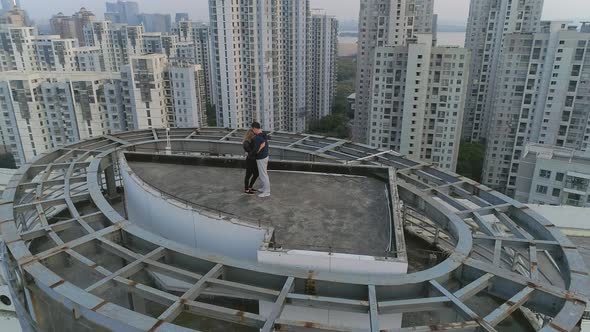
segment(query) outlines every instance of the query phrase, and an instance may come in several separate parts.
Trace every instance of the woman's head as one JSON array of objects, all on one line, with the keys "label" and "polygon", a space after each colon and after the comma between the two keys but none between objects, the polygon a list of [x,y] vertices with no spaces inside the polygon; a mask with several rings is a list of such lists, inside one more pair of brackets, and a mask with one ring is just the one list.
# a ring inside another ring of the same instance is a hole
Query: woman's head
[{"label": "woman's head", "polygon": [[256,135],[252,129],[249,129],[246,133],[244,137],[244,141],[251,142]]}]

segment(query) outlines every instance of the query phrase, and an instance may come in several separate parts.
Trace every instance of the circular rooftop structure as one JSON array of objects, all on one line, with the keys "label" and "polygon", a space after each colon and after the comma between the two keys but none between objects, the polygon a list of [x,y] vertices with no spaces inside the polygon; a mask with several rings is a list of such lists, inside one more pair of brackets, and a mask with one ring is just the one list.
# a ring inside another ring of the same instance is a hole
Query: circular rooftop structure
[{"label": "circular rooftop structure", "polygon": [[26,329],[46,331],[418,331],[572,331],[582,319],[590,291],[590,283],[584,261],[573,244],[556,227],[524,205],[471,180],[403,157],[396,153],[327,137],[279,132],[271,133],[271,162],[269,166],[274,195],[269,200],[242,195],[242,130],[202,128],[126,132],[84,141],[52,151],[23,166],[5,189],[0,216],[5,271],[21,323]]}]

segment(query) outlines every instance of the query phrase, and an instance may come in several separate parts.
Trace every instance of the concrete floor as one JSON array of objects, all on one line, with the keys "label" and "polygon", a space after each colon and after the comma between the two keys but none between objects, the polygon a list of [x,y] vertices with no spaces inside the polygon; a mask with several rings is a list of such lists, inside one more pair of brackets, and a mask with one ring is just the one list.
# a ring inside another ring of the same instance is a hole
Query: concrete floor
[{"label": "concrete floor", "polygon": [[260,198],[242,193],[244,170],[240,169],[139,162],[129,162],[130,166],[139,177],[154,187],[200,206],[218,210],[237,216],[242,220],[261,225],[274,227],[277,244],[287,249],[299,249],[323,251],[328,252],[330,247],[334,252],[380,256],[384,256],[389,240],[389,213],[385,183],[373,178],[275,171],[270,171],[272,194],[271,198]]}]

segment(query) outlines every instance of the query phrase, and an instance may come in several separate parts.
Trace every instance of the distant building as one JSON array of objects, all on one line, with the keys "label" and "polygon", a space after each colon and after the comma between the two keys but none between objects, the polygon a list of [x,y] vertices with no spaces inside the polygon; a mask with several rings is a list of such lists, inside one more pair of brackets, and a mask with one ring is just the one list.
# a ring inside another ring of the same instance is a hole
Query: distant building
[{"label": "distant building", "polygon": [[410,159],[425,161],[442,168],[453,171],[456,167],[461,136],[461,127],[466,95],[470,56],[469,51],[463,48],[451,47],[432,47],[432,34],[418,34],[416,41],[407,41],[405,46],[385,46],[375,48],[375,58],[370,104],[369,144],[374,147],[398,151]]},{"label": "distant building", "polygon": [[51,18],[50,23],[51,29],[53,34],[59,35],[63,38],[73,38],[77,39],[80,46],[85,46],[84,31],[84,27],[89,24],[96,21],[96,16],[91,12],[82,7],[80,11],[71,16],[65,15],[61,12]]},{"label": "distant building", "polygon": [[590,150],[590,125],[588,121],[590,114],[590,81],[587,77],[590,73],[590,64],[587,60],[590,55],[590,33],[579,32],[565,22],[543,22],[538,33],[521,33],[509,34],[504,37],[504,50],[498,59],[497,78],[496,96],[493,100],[483,173],[483,183],[497,190],[502,190],[512,197],[515,193],[520,164],[527,143],[536,143],[579,150]]},{"label": "distant building", "polygon": [[370,104],[371,100],[376,48],[386,46],[404,46],[408,40],[415,38],[416,34],[432,34],[436,28],[432,26],[433,22],[433,0],[413,0],[403,1],[379,0],[362,0],[359,15],[359,33],[357,59],[357,75],[355,87],[356,101],[353,131],[353,141],[369,144],[370,136],[370,124],[374,121],[370,117]]},{"label": "distant building", "polygon": [[8,24],[19,27],[23,27],[31,25],[31,22],[26,12],[18,7],[13,7],[12,9],[0,12],[0,24]]},{"label": "distant building", "polygon": [[75,28],[76,33],[74,38],[77,39],[80,46],[86,46],[85,42],[84,33],[84,27],[93,22],[97,20],[95,15],[91,12],[86,9],[87,8],[82,7],[78,12],[74,13],[73,17]]},{"label": "distant building", "polygon": [[[308,124],[308,113],[311,86],[309,70],[313,65],[309,63],[309,58],[315,50],[310,47],[314,37],[310,32],[311,15],[308,1],[279,2],[258,0],[236,3],[220,0],[210,0],[211,45],[213,102],[216,107],[218,125],[223,127],[242,128],[249,126],[252,121],[259,121],[266,130],[283,130],[297,132],[304,132]],[[317,65],[329,70],[330,64]],[[256,15],[234,14],[256,12]]]},{"label": "distant building", "polygon": [[22,8],[20,2],[20,0],[1,0],[2,9],[5,10],[10,10],[16,7]]},{"label": "distant building", "polygon": [[139,24],[144,26],[146,32],[156,32],[167,33],[171,31],[171,18],[170,14],[140,14],[138,16]]},{"label": "distant building", "polygon": [[3,143],[9,146],[14,156],[17,165],[21,165],[50,149],[80,140],[122,130],[127,128],[120,103],[112,99],[117,95],[120,76],[114,73],[64,72],[14,72],[2,72],[3,79],[0,83],[0,100],[3,100],[0,125]]},{"label": "distant building", "polygon": [[128,64],[130,56],[142,54],[143,41],[142,41],[144,30],[143,26],[130,26],[122,24],[116,24],[109,21],[101,21],[89,24],[85,29],[85,37],[86,45],[99,47],[102,53],[101,61],[103,62],[105,70],[111,72],[118,72],[122,66]]},{"label": "distant building", "polygon": [[50,25],[52,33],[56,35],[60,35],[61,38],[76,38],[76,33],[74,21],[72,17],[65,15],[61,12],[57,14],[52,16],[50,20]]},{"label": "distant building", "polygon": [[198,22],[188,21],[177,21],[172,28],[172,34],[177,36],[180,43],[176,48],[176,52],[175,60],[185,62],[183,63],[197,64],[201,65],[204,74],[207,94],[207,102],[213,104],[213,94],[211,66],[210,32],[210,27],[206,24]]},{"label": "distant building", "polygon": [[526,146],[521,160],[515,187],[515,198],[521,202],[538,204],[561,205],[568,205],[582,207],[590,207],[590,152],[583,152],[561,147],[556,147],[548,145],[531,144]]},{"label": "distant building", "polygon": [[468,141],[486,141],[492,110],[492,104],[496,95],[495,88],[502,85],[501,81],[496,78],[501,72],[498,67],[503,50],[502,46],[506,35],[514,33],[532,33],[538,29],[542,12],[544,0],[521,0],[517,1],[507,0],[471,0],[465,43],[465,47],[471,50],[472,59],[463,129],[463,136]]},{"label": "distant building", "polygon": [[206,123],[206,104],[204,78],[201,67],[197,65],[175,65],[169,64],[165,55],[161,54],[151,54],[132,57],[129,65],[124,66],[121,73],[121,77],[123,81],[123,92],[125,99],[131,101],[127,106],[127,121],[130,129],[143,129],[169,127],[199,127]]},{"label": "distant building", "polygon": [[309,50],[308,54],[308,75],[307,79],[308,87],[308,112],[307,119],[308,123],[316,123],[325,116],[331,114],[335,95],[335,84],[337,77],[336,67],[338,47],[338,22],[335,17],[327,15],[324,11],[315,10],[311,16],[308,46]]},{"label": "distant building", "polygon": [[115,2],[106,2],[106,11],[104,15],[106,20],[115,23],[122,23],[130,25],[139,25],[139,21],[138,17],[139,13],[139,6],[137,2],[131,1],[120,1]]},{"label": "distant building", "polygon": [[189,21],[189,15],[190,14],[182,12],[184,13],[176,13],[175,18],[175,22],[185,21]]}]

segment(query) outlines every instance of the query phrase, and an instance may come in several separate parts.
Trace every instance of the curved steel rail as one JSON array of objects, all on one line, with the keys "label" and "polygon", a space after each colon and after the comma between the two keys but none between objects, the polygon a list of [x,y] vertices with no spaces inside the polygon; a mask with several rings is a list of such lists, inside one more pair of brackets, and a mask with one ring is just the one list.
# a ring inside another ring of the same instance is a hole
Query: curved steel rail
[{"label": "curved steel rail", "polygon": [[[23,166],[7,186],[0,209],[0,230],[6,247],[5,262],[12,290],[22,315],[32,318],[31,326],[51,330],[51,317],[45,317],[47,311],[64,315],[61,327],[151,331],[183,328],[173,323],[184,312],[270,331],[278,326],[313,327],[317,330],[337,331],[345,328],[284,320],[280,318],[285,303],[369,314],[368,331],[380,331],[380,314],[445,310],[452,306],[462,318],[450,323],[413,325],[412,330],[493,330],[516,310],[526,308],[544,318],[538,327],[543,331],[568,331],[574,328],[584,313],[590,287],[585,265],[573,244],[548,221],[522,204],[473,181],[403,157],[399,154],[341,140],[311,135],[272,132],[272,159],[345,164],[363,163],[394,167],[398,178],[398,192],[403,204],[427,218],[453,238],[455,247],[449,257],[434,267],[411,274],[390,276],[352,275],[268,266],[236,260],[184,246],[149,232],[126,220],[106,198],[116,190],[117,154],[121,151],[165,152],[167,144],[171,144],[171,154],[241,155],[241,131],[218,128],[172,129],[168,141],[165,130],[148,130],[108,135],[56,149]],[[275,304],[267,316],[200,301],[199,296],[204,294],[222,294],[235,298],[268,301]],[[484,315],[466,304],[480,291],[506,301]],[[167,275],[189,286],[172,289],[163,284],[150,282],[154,275]],[[134,296],[151,302],[156,310],[147,310],[134,303]],[[104,257],[117,257],[116,264]],[[117,294],[128,295],[124,301]],[[139,277],[143,272],[152,278]]]}]

